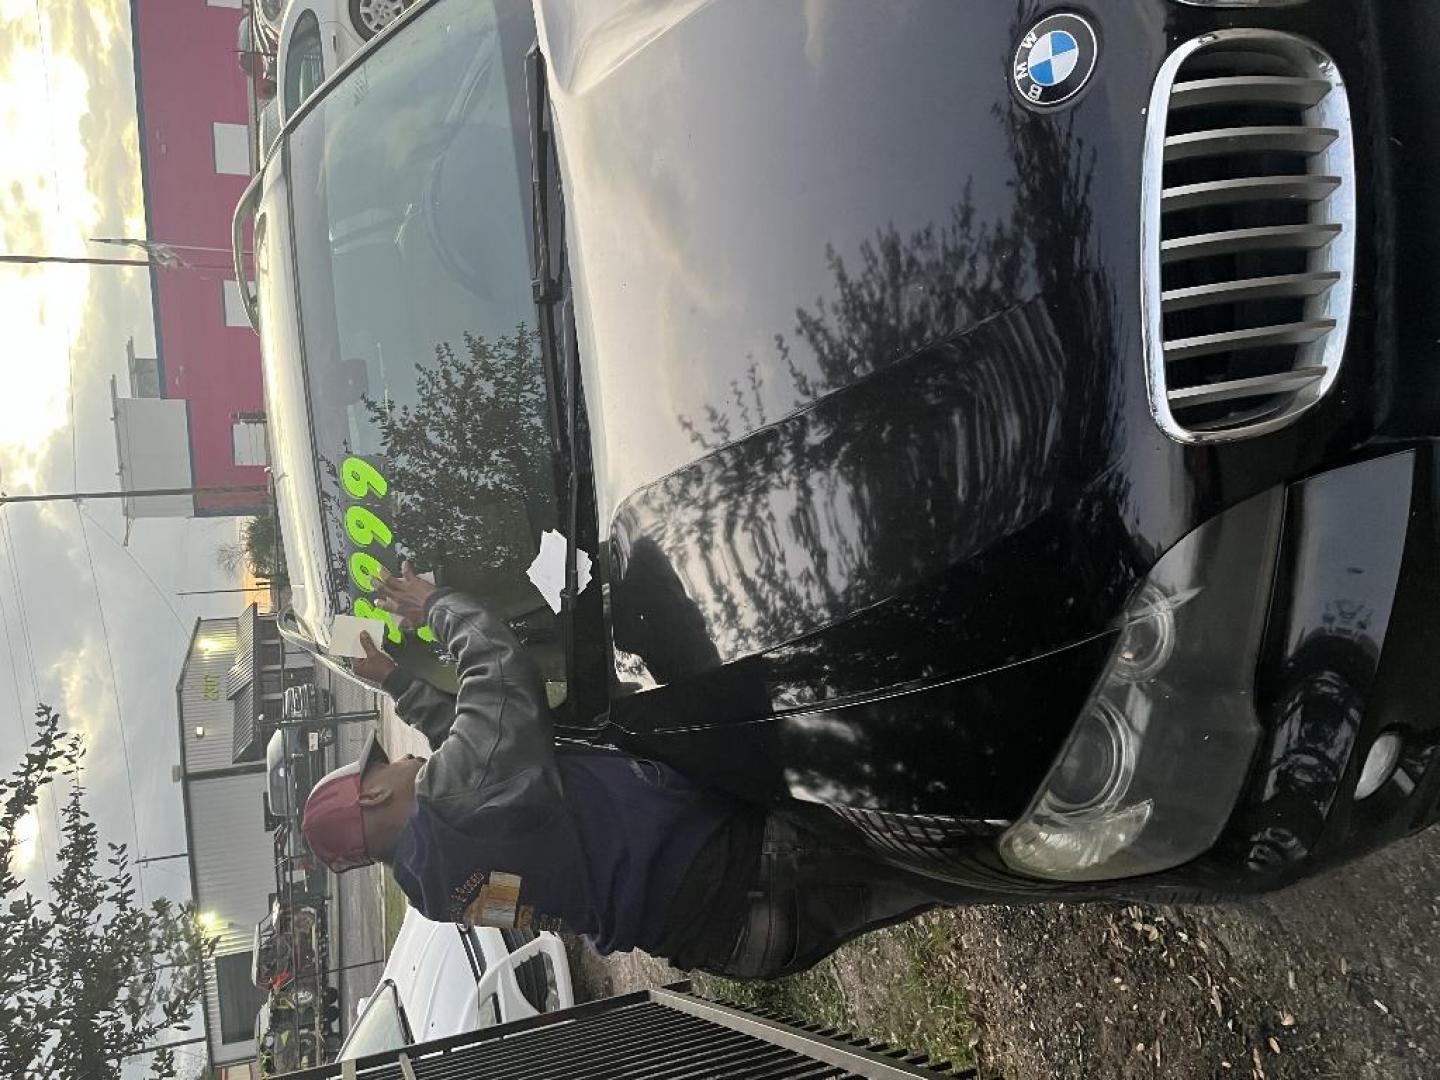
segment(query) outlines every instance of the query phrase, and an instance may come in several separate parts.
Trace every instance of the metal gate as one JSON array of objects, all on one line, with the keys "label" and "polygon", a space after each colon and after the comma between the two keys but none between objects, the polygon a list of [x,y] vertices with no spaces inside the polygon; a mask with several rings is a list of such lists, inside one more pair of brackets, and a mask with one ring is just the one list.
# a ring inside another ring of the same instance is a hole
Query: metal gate
[{"label": "metal gate", "polygon": [[794,1023],[765,1012],[742,1009],[699,998],[680,988],[643,991],[379,1055],[288,1074],[290,1080],[703,1080],[901,1080],[975,1077],[974,1071],[954,1071],[950,1065],[832,1029]]}]

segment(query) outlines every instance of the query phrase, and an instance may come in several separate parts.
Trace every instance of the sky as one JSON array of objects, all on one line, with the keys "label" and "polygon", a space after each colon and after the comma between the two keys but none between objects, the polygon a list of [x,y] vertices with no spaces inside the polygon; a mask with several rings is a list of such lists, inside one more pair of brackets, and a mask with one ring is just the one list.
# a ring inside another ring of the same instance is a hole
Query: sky
[{"label": "sky", "polygon": [[[0,768],[12,769],[29,739],[35,703],[48,702],[87,740],[87,805],[105,840],[127,844],[132,854],[162,855],[185,850],[180,798],[170,770],[179,761],[174,687],[195,618],[236,613],[240,597],[179,597],[180,590],[232,587],[236,582],[216,565],[215,549],[237,535],[234,520],[138,520],[126,549],[119,502],[60,502],[0,510]],[[0,253],[114,255],[117,250],[86,246],[87,236],[144,236],[128,0],[0,0]],[[125,380],[125,342],[133,335],[139,353],[153,355],[154,330],[147,275],[144,269],[0,266],[0,488],[8,494],[114,489],[117,463],[108,389],[112,373]],[[57,816],[48,796],[25,829],[24,868],[33,891],[43,894],[46,869],[54,867]],[[161,862],[139,872],[143,896],[188,899],[186,863]]]}]

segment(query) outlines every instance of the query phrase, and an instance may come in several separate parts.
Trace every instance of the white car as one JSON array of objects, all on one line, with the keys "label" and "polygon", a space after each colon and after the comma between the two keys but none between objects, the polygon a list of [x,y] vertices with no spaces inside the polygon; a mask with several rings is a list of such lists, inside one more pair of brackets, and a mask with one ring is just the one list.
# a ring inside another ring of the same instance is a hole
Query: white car
[{"label": "white car", "polygon": [[285,0],[258,0],[253,5],[253,9],[258,20],[262,27],[275,37],[281,32],[285,7]]},{"label": "white car", "polygon": [[408,5],[408,0],[291,0],[284,13],[280,28],[277,73],[277,98],[280,102],[280,118],[282,122],[295,112],[309,95],[367,42],[392,22]]},{"label": "white car", "polygon": [[558,1010],[575,1004],[567,956],[562,941],[552,933],[482,927],[468,930],[455,924],[430,921],[411,908],[406,916],[375,993],[360,1003],[357,1017],[339,1053],[339,1060],[356,1059],[379,1052]]}]

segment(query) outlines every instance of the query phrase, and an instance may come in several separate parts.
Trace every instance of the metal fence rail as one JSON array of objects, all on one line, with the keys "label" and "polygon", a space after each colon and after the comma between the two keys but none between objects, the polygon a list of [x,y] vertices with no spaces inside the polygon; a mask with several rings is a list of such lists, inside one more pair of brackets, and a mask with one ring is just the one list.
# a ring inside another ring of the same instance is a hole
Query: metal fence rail
[{"label": "metal fence rail", "polygon": [[770,1013],[739,1008],[694,996],[681,987],[635,993],[375,1056],[289,1074],[289,1080],[665,1080],[901,1080],[972,1077],[976,1074],[846,1033],[793,1022]]}]

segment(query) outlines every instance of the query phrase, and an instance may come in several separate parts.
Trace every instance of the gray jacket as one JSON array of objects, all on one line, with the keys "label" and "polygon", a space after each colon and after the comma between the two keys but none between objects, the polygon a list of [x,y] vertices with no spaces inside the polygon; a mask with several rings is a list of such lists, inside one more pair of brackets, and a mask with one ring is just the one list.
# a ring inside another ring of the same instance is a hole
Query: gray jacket
[{"label": "gray jacket", "polygon": [[559,807],[562,788],[555,757],[553,724],[541,675],[508,626],[467,595],[442,587],[431,596],[426,609],[427,620],[459,664],[459,695],[455,698],[397,668],[386,680],[383,688],[394,697],[400,718],[423,733],[434,752],[417,776],[417,792],[450,826],[471,833],[496,811],[503,811],[510,823],[532,811],[548,816]]}]

